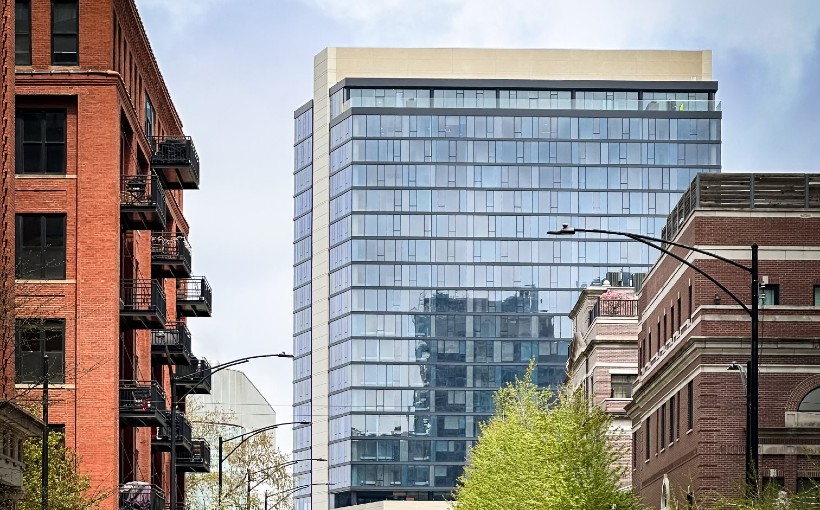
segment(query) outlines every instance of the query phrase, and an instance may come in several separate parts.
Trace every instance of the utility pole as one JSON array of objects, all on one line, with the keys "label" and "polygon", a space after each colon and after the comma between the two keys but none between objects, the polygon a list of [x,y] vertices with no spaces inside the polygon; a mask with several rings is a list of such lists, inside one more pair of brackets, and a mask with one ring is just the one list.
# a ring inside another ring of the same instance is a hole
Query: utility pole
[{"label": "utility pole", "polygon": [[247,510],[251,510],[251,500],[250,502],[251,494],[251,472],[249,468],[247,471],[247,496],[246,500]]},{"label": "utility pole", "polygon": [[49,368],[48,359],[48,355],[44,354],[42,362],[43,380],[42,402],[43,408],[43,421],[45,425],[43,430],[42,439],[42,449],[41,453],[42,457],[41,461],[42,465],[41,478],[42,482],[41,495],[41,505],[42,510],[48,510],[48,480],[49,466],[48,468],[49,457],[48,453],[49,443],[48,412],[49,402],[48,391],[49,381],[48,372]]},{"label": "utility pole", "polygon": [[218,502],[221,509],[222,493],[223,475],[222,466],[221,461],[222,463],[223,442],[223,438],[220,434],[218,442],[218,457],[219,461],[218,478]]}]

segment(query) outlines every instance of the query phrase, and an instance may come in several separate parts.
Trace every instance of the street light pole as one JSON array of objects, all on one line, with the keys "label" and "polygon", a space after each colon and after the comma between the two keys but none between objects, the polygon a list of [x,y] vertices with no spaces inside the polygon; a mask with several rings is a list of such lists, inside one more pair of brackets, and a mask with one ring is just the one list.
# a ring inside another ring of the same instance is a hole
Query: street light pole
[{"label": "street light pole", "polygon": [[251,499],[251,473],[249,468],[247,471],[247,491],[246,502],[247,510],[251,509],[250,497]]},{"label": "street light pole", "polygon": [[[573,228],[564,223],[562,229],[547,232],[552,235],[572,235],[578,232],[607,234],[622,236],[649,246],[677,260],[706,278],[729,296],[751,317],[751,352],[748,366],[747,413],[747,442],[745,466],[745,477],[748,490],[756,497],[758,493],[759,417],[759,302],[760,296],[758,266],[759,248],[757,244],[751,244],[751,265],[747,266],[711,252],[669,240],[627,232],[596,229]],[[751,306],[747,305],[739,298],[713,277],[701,269],[670,250],[656,244],[656,242],[696,252],[731,265],[750,274],[751,280]]]},{"label": "street light pole", "polygon": [[222,495],[223,475],[221,462],[223,449],[223,437],[220,435],[218,439],[218,457],[219,461],[218,474],[218,502],[221,506]]},{"label": "street light pole", "polygon": [[746,483],[756,497],[758,490],[757,480],[758,476],[759,432],[759,334],[759,292],[758,245],[754,243],[751,247],[751,290],[752,304],[750,316],[751,320],[751,353],[748,371],[748,383],[749,387],[747,397],[748,417],[747,431],[749,446],[746,462]]}]

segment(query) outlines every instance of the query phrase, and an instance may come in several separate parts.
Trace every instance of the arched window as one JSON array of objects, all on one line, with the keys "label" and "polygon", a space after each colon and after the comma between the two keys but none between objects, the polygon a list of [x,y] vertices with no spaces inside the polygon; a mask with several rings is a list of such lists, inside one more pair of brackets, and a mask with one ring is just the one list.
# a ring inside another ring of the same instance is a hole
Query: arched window
[{"label": "arched window", "polygon": [[820,387],[813,390],[807,394],[801,402],[799,406],[798,411],[803,412],[820,412]]}]

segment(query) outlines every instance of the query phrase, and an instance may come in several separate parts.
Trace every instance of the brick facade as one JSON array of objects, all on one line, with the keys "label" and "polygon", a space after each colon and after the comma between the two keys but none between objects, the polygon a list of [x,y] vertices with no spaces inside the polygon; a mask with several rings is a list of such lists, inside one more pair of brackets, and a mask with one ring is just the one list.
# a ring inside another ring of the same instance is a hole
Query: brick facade
[{"label": "brick facade", "polygon": [[[57,109],[66,111],[66,175],[16,175],[16,203],[3,199],[4,208],[10,203],[16,213],[57,213],[66,215],[66,275],[64,280],[18,280],[16,287],[21,300],[18,316],[63,319],[65,323],[65,383],[51,389],[50,423],[65,425],[66,445],[77,451],[80,471],[91,477],[91,486],[112,495],[101,504],[103,510],[116,509],[118,485],[132,480],[162,485],[167,495],[169,484],[168,454],[151,451],[153,428],[120,425],[120,380],[158,381],[169,392],[168,370],[161,366],[152,366],[150,329],[131,329],[121,324],[122,279],[152,277],[152,231],[124,229],[120,218],[121,176],[147,175],[151,172],[152,146],[146,134],[146,98],[150,98],[155,114],[153,135],[183,135],[182,126],[155,60],[133,0],[96,0],[79,2],[79,66],[53,66],[51,62],[51,1],[31,0],[31,66],[16,66],[16,109]],[[166,231],[174,235],[187,235],[188,225],[182,214],[182,190],[165,190],[168,213]],[[177,322],[176,279],[166,277],[161,284],[165,290],[167,323]],[[14,127],[14,105],[9,111],[4,101],[3,122]],[[17,385],[18,391],[39,399],[29,386]],[[183,499],[185,477],[180,473],[178,501]]]},{"label": "brick facade", "polygon": [[2,0],[3,12],[0,29],[3,43],[0,51],[3,73],[0,88],[0,137],[2,141],[2,149],[0,153],[0,193],[2,197],[0,204],[0,277],[2,288],[0,292],[0,386],[0,398],[9,398],[14,392],[14,218],[15,195],[14,191],[15,137],[14,129],[15,91],[14,75],[9,70],[13,68],[15,56],[14,39],[14,2],[10,0]]},{"label": "brick facade", "polygon": [[[738,370],[727,370],[734,361],[743,366],[749,358],[750,319],[746,312],[708,279],[665,254],[648,274],[640,294],[639,357],[640,373],[627,411],[632,421],[635,450],[632,481],[636,492],[650,508],[661,508],[663,479],[668,479],[670,497],[680,501],[688,490],[699,500],[734,494],[742,487],[745,470],[746,404],[744,381]],[[779,303],[760,305],[760,479],[775,478],[789,491],[797,491],[799,478],[815,478],[820,445],[820,415],[796,412],[803,398],[820,384],[816,368],[820,363],[820,308],[814,300],[815,287],[820,285],[820,207],[813,205],[805,208],[753,209],[739,207],[714,210],[703,207],[693,210],[672,241],[699,247],[749,266],[750,244],[760,245],[760,272],[771,293],[778,285]],[[677,249],[673,250],[724,285],[744,303],[750,303],[751,285],[749,274],[726,263]]]},{"label": "brick facade", "polygon": [[614,446],[621,452],[619,466],[625,468],[620,484],[625,487],[632,485],[631,458],[632,453],[631,426],[624,409],[630,401],[629,396],[614,389],[612,384],[613,376],[631,381],[636,377],[638,368],[638,310],[634,288],[602,287],[588,287],[582,293],[570,314],[573,327],[573,335],[567,367],[569,387],[573,389],[583,387],[586,395],[594,404],[602,406],[613,418],[610,434]]}]

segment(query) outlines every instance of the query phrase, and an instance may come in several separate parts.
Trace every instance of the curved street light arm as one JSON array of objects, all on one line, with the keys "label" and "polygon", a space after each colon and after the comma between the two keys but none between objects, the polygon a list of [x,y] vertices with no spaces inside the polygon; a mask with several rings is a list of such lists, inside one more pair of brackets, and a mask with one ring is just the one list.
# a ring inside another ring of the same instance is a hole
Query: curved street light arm
[{"label": "curved street light arm", "polygon": [[595,229],[572,228],[565,224],[561,230],[557,231],[549,231],[548,234],[557,235],[571,235],[577,232],[609,234],[622,236],[652,247],[663,253],[668,255],[705,277],[732,298],[748,315],[753,316],[752,310],[733,293],[714,278],[682,257],[663,247],[655,244],[652,241],[668,244],[697,252],[727,263],[749,272],[753,270],[737,262],[713,253],[704,250],[679,243],[669,241],[659,238],[626,232]]},{"label": "curved street light arm", "polygon": [[271,496],[282,494],[282,495],[274,504],[274,508],[278,506],[282,502],[289,496],[293,494],[299,490],[309,488],[313,486],[331,486],[335,484],[331,483],[313,483],[313,484],[294,487],[290,489],[271,494]]},{"label": "curved street light arm", "polygon": [[[751,316],[752,312],[747,305],[740,300],[735,294],[730,291],[722,284],[714,278],[693,264],[687,261],[679,255],[675,254],[669,250],[663,248],[643,239],[640,236],[627,233],[623,233],[624,236],[652,247],[670,256],[699,273],[721,289],[735,301],[745,312]],[[708,252],[704,253],[708,255]]]},{"label": "curved street light arm", "polygon": [[212,421],[202,420],[189,420],[189,423],[194,424],[194,423],[199,424],[226,426],[235,427],[244,429],[245,427],[241,425],[232,423]]},{"label": "curved street light arm", "polygon": [[293,358],[293,355],[282,352],[275,354],[267,354],[251,356],[234,360],[188,374],[176,378],[177,381],[182,380],[188,380],[200,374],[204,374],[190,389],[177,398],[177,402],[172,404],[175,405],[188,395],[211,375],[222,370],[238,365],[246,363],[254,359],[275,357],[286,358]]},{"label": "curved street light arm", "polygon": [[224,443],[237,439],[242,438],[242,440],[226,455],[220,459],[220,463],[229,457],[245,442],[256,435],[260,434],[260,433],[275,429],[283,425],[310,425],[312,422],[299,421],[295,422],[287,422],[279,423],[261,428],[226,439],[221,442]]},{"label": "curved street light arm", "polygon": [[327,462],[327,459],[321,458],[310,458],[308,459],[293,460],[279,464],[277,464],[255,471],[251,472],[252,475],[255,474],[267,472],[273,469],[282,468],[292,466],[300,462],[312,461]]},{"label": "curved street light arm", "polygon": [[[281,464],[276,465],[256,471],[249,473],[253,475],[261,473],[265,473],[269,477],[273,476],[268,473],[272,470],[277,469],[288,467],[297,463],[310,460],[311,461],[322,461],[326,462],[328,460],[320,458],[315,459],[304,459],[286,462]],[[267,481],[264,477],[252,487],[252,491],[256,489]]]},{"label": "curved street light arm", "polygon": [[637,234],[626,232],[597,229],[572,228],[565,224],[563,229],[559,231],[549,231],[548,234],[559,235],[570,235],[576,232],[610,234],[630,237],[637,241],[651,241],[658,242],[682,248],[706,255],[720,261],[727,263],[745,271],[751,273],[753,269],[730,259],[702,249],[668,240],[641,234]]}]

